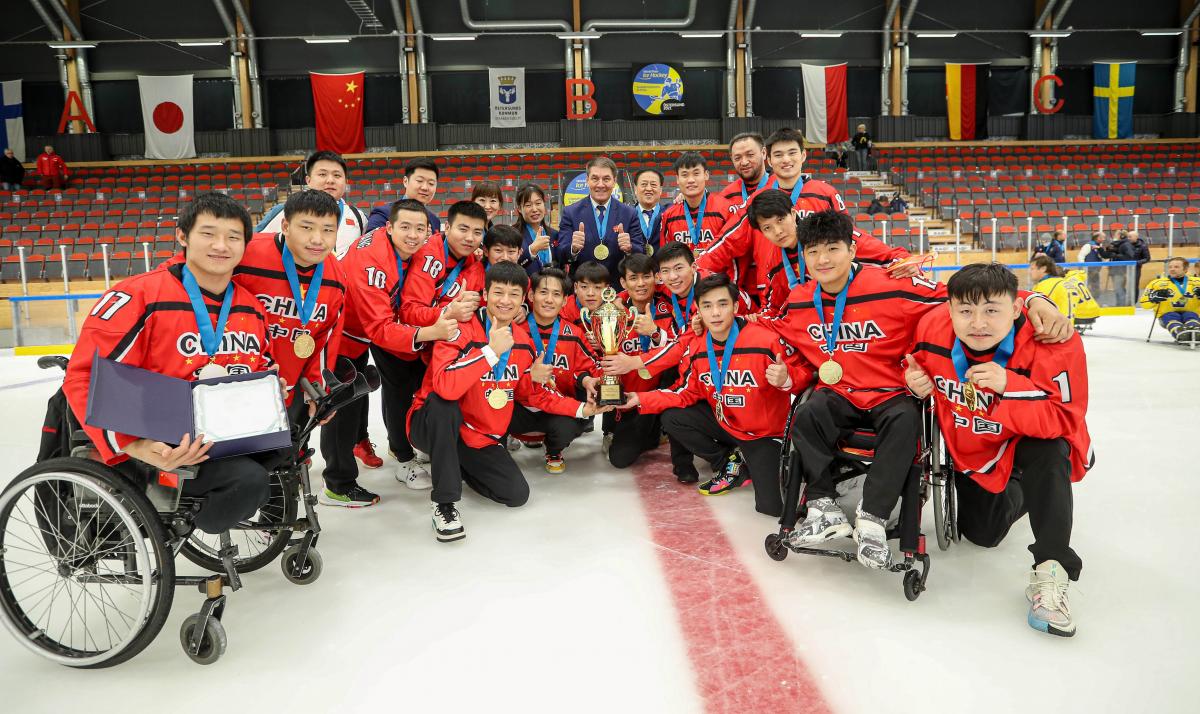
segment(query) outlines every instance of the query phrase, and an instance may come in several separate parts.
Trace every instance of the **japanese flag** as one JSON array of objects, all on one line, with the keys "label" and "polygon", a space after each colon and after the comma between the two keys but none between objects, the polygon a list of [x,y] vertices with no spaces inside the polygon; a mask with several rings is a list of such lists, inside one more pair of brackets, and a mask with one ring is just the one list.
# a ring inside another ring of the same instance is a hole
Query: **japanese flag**
[{"label": "japanese flag", "polygon": [[145,157],[159,159],[178,159],[195,157],[193,97],[192,88],[193,74],[172,76],[138,76],[139,87],[145,131]]}]

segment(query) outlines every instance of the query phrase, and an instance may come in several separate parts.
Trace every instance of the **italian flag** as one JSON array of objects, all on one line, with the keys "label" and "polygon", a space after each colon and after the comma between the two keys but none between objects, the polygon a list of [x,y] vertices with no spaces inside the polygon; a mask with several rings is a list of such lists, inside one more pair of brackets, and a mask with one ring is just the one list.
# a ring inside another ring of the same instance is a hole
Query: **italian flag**
[{"label": "italian flag", "polygon": [[949,136],[951,140],[975,140],[987,138],[989,63],[964,64],[960,63],[946,63],[946,93]]},{"label": "italian flag", "polygon": [[805,101],[806,139],[817,144],[835,144],[849,140],[847,109],[846,79],[847,65],[843,64],[825,66],[802,64],[802,73]]}]

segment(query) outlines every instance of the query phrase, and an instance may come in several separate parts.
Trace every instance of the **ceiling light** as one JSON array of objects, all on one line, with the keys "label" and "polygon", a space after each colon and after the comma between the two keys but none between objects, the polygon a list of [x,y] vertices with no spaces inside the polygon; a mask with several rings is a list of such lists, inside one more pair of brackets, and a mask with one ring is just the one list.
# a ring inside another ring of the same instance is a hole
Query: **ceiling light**
[{"label": "ceiling light", "polygon": [[800,35],[803,38],[838,38],[842,37],[844,33],[839,31],[812,31],[808,32],[801,32]]},{"label": "ceiling light", "polygon": [[346,43],[350,43],[350,38],[346,37],[319,37],[317,38],[305,38],[305,42],[309,44],[323,44]]},{"label": "ceiling light", "polygon": [[432,40],[439,41],[464,41],[475,40],[477,36],[475,34],[465,33],[459,34],[431,34],[427,36]]},{"label": "ceiling light", "polygon": [[601,37],[601,33],[597,32],[573,32],[571,33],[557,33],[556,35],[559,39],[572,40],[599,39]]},{"label": "ceiling light", "polygon": [[1141,30],[1139,31],[1142,36],[1177,36],[1183,34],[1183,30],[1177,30]]},{"label": "ceiling light", "polygon": [[957,36],[957,31],[918,31],[915,35],[919,38],[952,38]]},{"label": "ceiling light", "polygon": [[679,32],[680,36],[687,38],[719,38],[724,36],[724,32],[700,32],[693,31],[689,32]]},{"label": "ceiling light", "polygon": [[223,45],[225,41],[217,40],[187,40],[185,41],[177,41],[177,44],[184,47],[196,47],[219,46]]},{"label": "ceiling light", "polygon": [[49,47],[55,49],[89,49],[97,47],[96,43],[81,41],[66,41],[64,42],[52,42],[48,43]]},{"label": "ceiling light", "polygon": [[1072,33],[1069,31],[1036,31],[1028,33],[1031,38],[1062,38],[1069,37]]}]

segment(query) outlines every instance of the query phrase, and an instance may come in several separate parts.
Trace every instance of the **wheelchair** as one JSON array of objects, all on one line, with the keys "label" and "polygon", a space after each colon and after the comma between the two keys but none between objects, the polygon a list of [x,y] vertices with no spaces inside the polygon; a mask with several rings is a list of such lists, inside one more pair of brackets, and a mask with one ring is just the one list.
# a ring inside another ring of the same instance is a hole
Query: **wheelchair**
[{"label": "wheelchair", "polygon": [[[906,598],[914,602],[925,589],[930,569],[930,559],[926,549],[926,537],[921,530],[921,515],[924,503],[931,498],[935,503],[935,524],[938,546],[945,551],[958,537],[955,515],[956,503],[953,481],[953,468],[943,444],[933,411],[933,399],[921,402],[922,435],[917,454],[901,494],[899,517],[895,526],[888,530],[888,540],[897,540],[903,559],[890,565],[889,571],[903,573],[902,585]],[[779,481],[784,507],[778,532],[767,535],[764,545],[768,556],[777,561],[783,561],[790,551],[800,554],[833,557],[848,563],[856,561],[856,553],[838,548],[795,546],[788,542],[788,537],[806,510],[804,501],[806,484],[798,453],[792,446],[790,436],[793,419],[798,409],[813,392],[812,387],[795,400],[787,420],[780,461]],[[874,457],[874,433],[868,430],[856,430],[840,443],[832,466],[838,483],[866,474]]]},{"label": "wheelchair", "polygon": [[[308,438],[320,421],[379,386],[379,375],[371,366],[360,375],[339,361],[338,373],[323,372],[330,392],[323,394],[304,379],[299,386],[317,405],[315,416],[291,427],[293,447],[266,464],[270,477],[269,499],[254,517],[215,537],[195,531],[192,522],[200,500],[182,495],[182,483],[195,475],[193,471],[155,472],[143,484],[94,459],[94,447],[73,417],[61,391],[53,397],[43,436],[43,453],[58,454],[23,471],[0,494],[0,621],[26,648],[56,663],[77,668],[105,668],[129,660],[150,644],[160,632],[171,610],[174,586],[195,587],[206,597],[198,611],[185,619],[180,629],[180,643],[188,657],[201,665],[216,662],[226,651],[227,638],[221,619],[226,603],[225,589],[241,589],[240,575],[262,567],[283,553],[281,565],[289,582],[309,584],[321,576],[321,559],[316,547],[320,529],[306,463],[314,451],[306,446]],[[206,576],[181,576],[175,572],[175,555],[179,553],[215,574]],[[38,360],[41,368],[67,367],[67,358],[50,356]],[[48,452],[46,438],[61,440]],[[297,518],[297,501],[304,504],[304,516]]]}]

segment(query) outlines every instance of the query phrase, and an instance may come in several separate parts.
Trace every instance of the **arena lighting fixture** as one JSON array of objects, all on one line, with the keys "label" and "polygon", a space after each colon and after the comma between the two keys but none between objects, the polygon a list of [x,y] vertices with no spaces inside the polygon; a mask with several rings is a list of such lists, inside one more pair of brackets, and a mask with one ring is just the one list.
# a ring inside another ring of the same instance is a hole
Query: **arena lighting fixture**
[{"label": "arena lighting fixture", "polygon": [[719,38],[724,36],[724,32],[707,32],[691,31],[689,32],[681,32],[677,33],[682,37],[687,38]]},{"label": "arena lighting fixture", "polygon": [[1176,29],[1174,30],[1167,29],[1169,30],[1141,30],[1139,31],[1142,36],[1180,36],[1184,31]]},{"label": "arena lighting fixture", "polygon": [[958,32],[956,31],[918,31],[915,33],[918,38],[953,38],[957,36]]},{"label": "arena lighting fixture", "polygon": [[224,44],[224,41],[220,40],[186,40],[184,41],[177,41],[177,44],[184,47],[199,47],[220,46]]},{"label": "arena lighting fixture", "polygon": [[599,39],[602,35],[602,33],[596,32],[572,32],[570,33],[556,33],[557,38],[565,40],[578,40]]},{"label": "arena lighting fixture", "polygon": [[1068,37],[1072,34],[1071,31],[1036,31],[1028,33],[1031,38],[1063,38]]},{"label": "arena lighting fixture", "polygon": [[431,34],[427,36],[432,40],[439,41],[468,41],[476,39],[477,35],[469,33],[462,33],[460,34]]},{"label": "arena lighting fixture", "polygon": [[844,33],[839,31],[811,31],[807,32],[800,32],[800,36],[803,38],[838,38],[842,37]]},{"label": "arena lighting fixture", "polygon": [[47,43],[50,48],[57,49],[91,49],[97,47],[96,43],[92,42],[53,42]]},{"label": "arena lighting fixture", "polygon": [[351,38],[345,37],[320,37],[318,38],[304,38],[304,42],[311,44],[322,44],[345,43],[349,43]]}]

